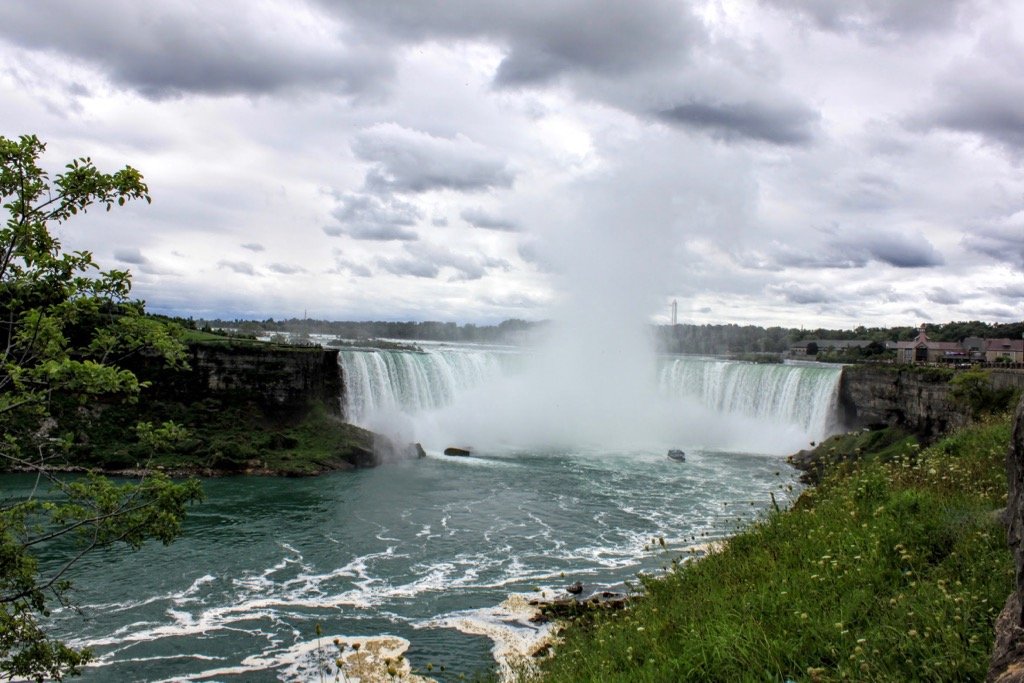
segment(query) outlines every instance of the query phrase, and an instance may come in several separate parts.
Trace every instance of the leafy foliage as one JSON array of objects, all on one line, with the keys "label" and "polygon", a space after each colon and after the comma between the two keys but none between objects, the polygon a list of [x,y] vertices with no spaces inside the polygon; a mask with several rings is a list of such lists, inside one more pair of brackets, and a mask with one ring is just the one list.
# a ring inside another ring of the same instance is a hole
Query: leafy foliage
[{"label": "leafy foliage", "polygon": [[[52,179],[38,164],[46,146],[34,136],[22,136],[16,141],[0,137],[0,197],[8,217],[0,233],[0,435],[0,469],[35,472],[38,483],[29,497],[0,499],[0,674],[42,681],[77,673],[90,656],[49,637],[37,620],[48,613],[50,601],[67,605],[67,572],[84,554],[119,542],[136,549],[149,538],[167,543],[179,534],[186,505],[202,497],[198,482],[175,483],[160,475],[151,475],[134,484],[116,484],[95,475],[68,482],[54,473],[71,438],[62,432],[58,405],[87,413],[99,399],[134,398],[143,386],[134,374],[118,364],[133,353],[159,354],[171,366],[185,363],[179,328],[145,317],[141,303],[129,301],[130,273],[119,270],[100,271],[90,251],[66,251],[48,228],[99,205],[108,210],[134,200],[151,201],[140,172],[128,166],[112,174],[100,172],[88,158],[75,159]],[[173,425],[139,427],[150,444],[178,436]],[[43,547],[63,560],[42,564],[37,554]]]},{"label": "leafy foliage", "polygon": [[997,389],[992,386],[990,373],[979,369],[959,373],[950,380],[951,390],[951,396],[954,400],[968,409],[972,416],[976,418],[986,414],[992,414],[1007,410],[1014,403],[1015,391],[1011,388]]}]

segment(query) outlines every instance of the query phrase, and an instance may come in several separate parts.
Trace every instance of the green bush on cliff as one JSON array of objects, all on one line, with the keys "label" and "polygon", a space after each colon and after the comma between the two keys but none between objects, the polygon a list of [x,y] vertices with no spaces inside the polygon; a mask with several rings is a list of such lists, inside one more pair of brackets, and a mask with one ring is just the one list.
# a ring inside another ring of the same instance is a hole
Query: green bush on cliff
[{"label": "green bush on cliff", "polygon": [[869,458],[862,465],[828,476],[819,488],[807,490],[790,511],[775,513],[734,537],[724,548],[697,561],[678,564],[664,576],[642,580],[642,593],[629,610],[596,617],[566,629],[554,657],[543,664],[547,681],[698,681],[983,680],[992,646],[994,620],[1013,584],[1013,567],[1004,532],[992,512],[1005,504],[1006,485],[1002,465],[1009,439],[1009,419],[989,419],[920,451],[910,446],[888,458]]},{"label": "green bush on cliff", "polygon": [[959,373],[950,380],[951,390],[950,394],[954,401],[970,412],[972,417],[977,418],[983,415],[996,413],[1008,410],[1015,402],[1016,392],[1011,388],[997,389],[993,387],[990,373],[980,369],[974,369]]}]

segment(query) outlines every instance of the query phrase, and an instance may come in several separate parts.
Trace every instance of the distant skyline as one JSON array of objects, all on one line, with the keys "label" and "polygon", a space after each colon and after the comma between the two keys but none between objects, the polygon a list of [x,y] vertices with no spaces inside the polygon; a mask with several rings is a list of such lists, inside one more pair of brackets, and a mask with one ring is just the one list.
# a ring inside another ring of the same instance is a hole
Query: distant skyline
[{"label": "distant skyline", "polygon": [[609,297],[666,324],[675,298],[680,323],[726,323],[839,328],[969,320],[1010,323],[1024,317],[1024,4],[1011,0],[975,0],[545,1],[224,0],[218,2],[99,0],[0,0],[0,135],[37,134],[49,147],[43,161],[52,174],[73,157],[90,155],[105,171],[132,164],[147,178],[154,201],[77,218],[57,231],[67,248],[92,250],[101,266],[131,269],[137,295],[154,312],[209,318],[312,318],[342,320],[436,320],[492,324],[508,318],[541,319],[554,316],[565,297]]}]

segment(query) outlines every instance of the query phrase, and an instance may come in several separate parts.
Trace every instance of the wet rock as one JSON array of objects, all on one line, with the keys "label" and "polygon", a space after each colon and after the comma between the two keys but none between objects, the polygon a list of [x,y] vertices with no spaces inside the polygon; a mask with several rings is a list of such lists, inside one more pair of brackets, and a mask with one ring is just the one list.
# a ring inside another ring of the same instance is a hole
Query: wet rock
[{"label": "wet rock", "polygon": [[567,592],[573,595],[577,595],[582,593],[583,589],[583,584],[578,581],[565,588]]},{"label": "wet rock", "polygon": [[529,620],[534,623],[546,623],[552,620],[570,620],[585,616],[596,611],[624,609],[628,604],[629,598],[624,594],[607,591],[603,591],[591,595],[584,599],[575,597],[550,600],[532,600],[529,604],[538,608],[539,612]]},{"label": "wet rock", "polygon": [[449,447],[444,450],[444,454],[450,456],[467,456],[471,455],[471,451],[469,449],[457,447]]},{"label": "wet rock", "polygon": [[418,441],[412,445],[416,458],[422,458],[426,457],[426,453],[422,445]]}]

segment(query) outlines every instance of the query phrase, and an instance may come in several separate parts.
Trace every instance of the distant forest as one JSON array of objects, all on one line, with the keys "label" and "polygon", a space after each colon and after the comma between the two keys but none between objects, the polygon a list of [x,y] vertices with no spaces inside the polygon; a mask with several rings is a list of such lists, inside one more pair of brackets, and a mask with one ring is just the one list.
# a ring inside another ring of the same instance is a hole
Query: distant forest
[{"label": "distant forest", "polygon": [[[525,342],[546,323],[512,319],[490,326],[447,322],[329,321],[302,319],[270,320],[184,320],[186,326],[197,329],[221,329],[244,335],[287,333],[294,335],[320,334],[359,340],[382,338],[415,341],[437,341],[516,344]],[[707,354],[738,353],[785,353],[795,342],[825,339],[855,339],[879,342],[911,340],[917,335],[917,327],[858,327],[854,329],[802,329],[729,324],[711,325],[680,324],[654,326],[654,334],[660,349],[667,352]],[[929,339],[940,341],[960,341],[967,337],[1020,339],[1024,333],[1024,322],[993,324],[977,321],[962,321],[927,325]]]},{"label": "distant forest", "polygon": [[246,320],[185,320],[186,326],[197,329],[224,330],[244,335],[255,335],[265,333],[287,333],[298,336],[317,334],[356,340],[379,339],[392,339],[414,341],[437,341],[516,344],[525,342],[528,334],[545,324],[516,319],[506,320],[497,325],[481,326],[470,324],[460,325],[453,322],[327,321],[295,318],[284,320],[270,318],[262,321]]},{"label": "distant forest", "polygon": [[[709,354],[734,353],[761,353],[784,352],[796,342],[814,340],[864,340],[878,342],[914,340],[918,332],[918,327],[903,326],[887,328],[879,327],[868,328],[861,326],[851,330],[818,328],[814,329],[727,325],[692,325],[658,326],[656,332],[660,347],[669,352]],[[935,341],[960,341],[967,337],[1020,339],[1024,329],[1024,321],[1005,324],[991,324],[978,321],[961,321],[927,325],[928,338]]]}]

